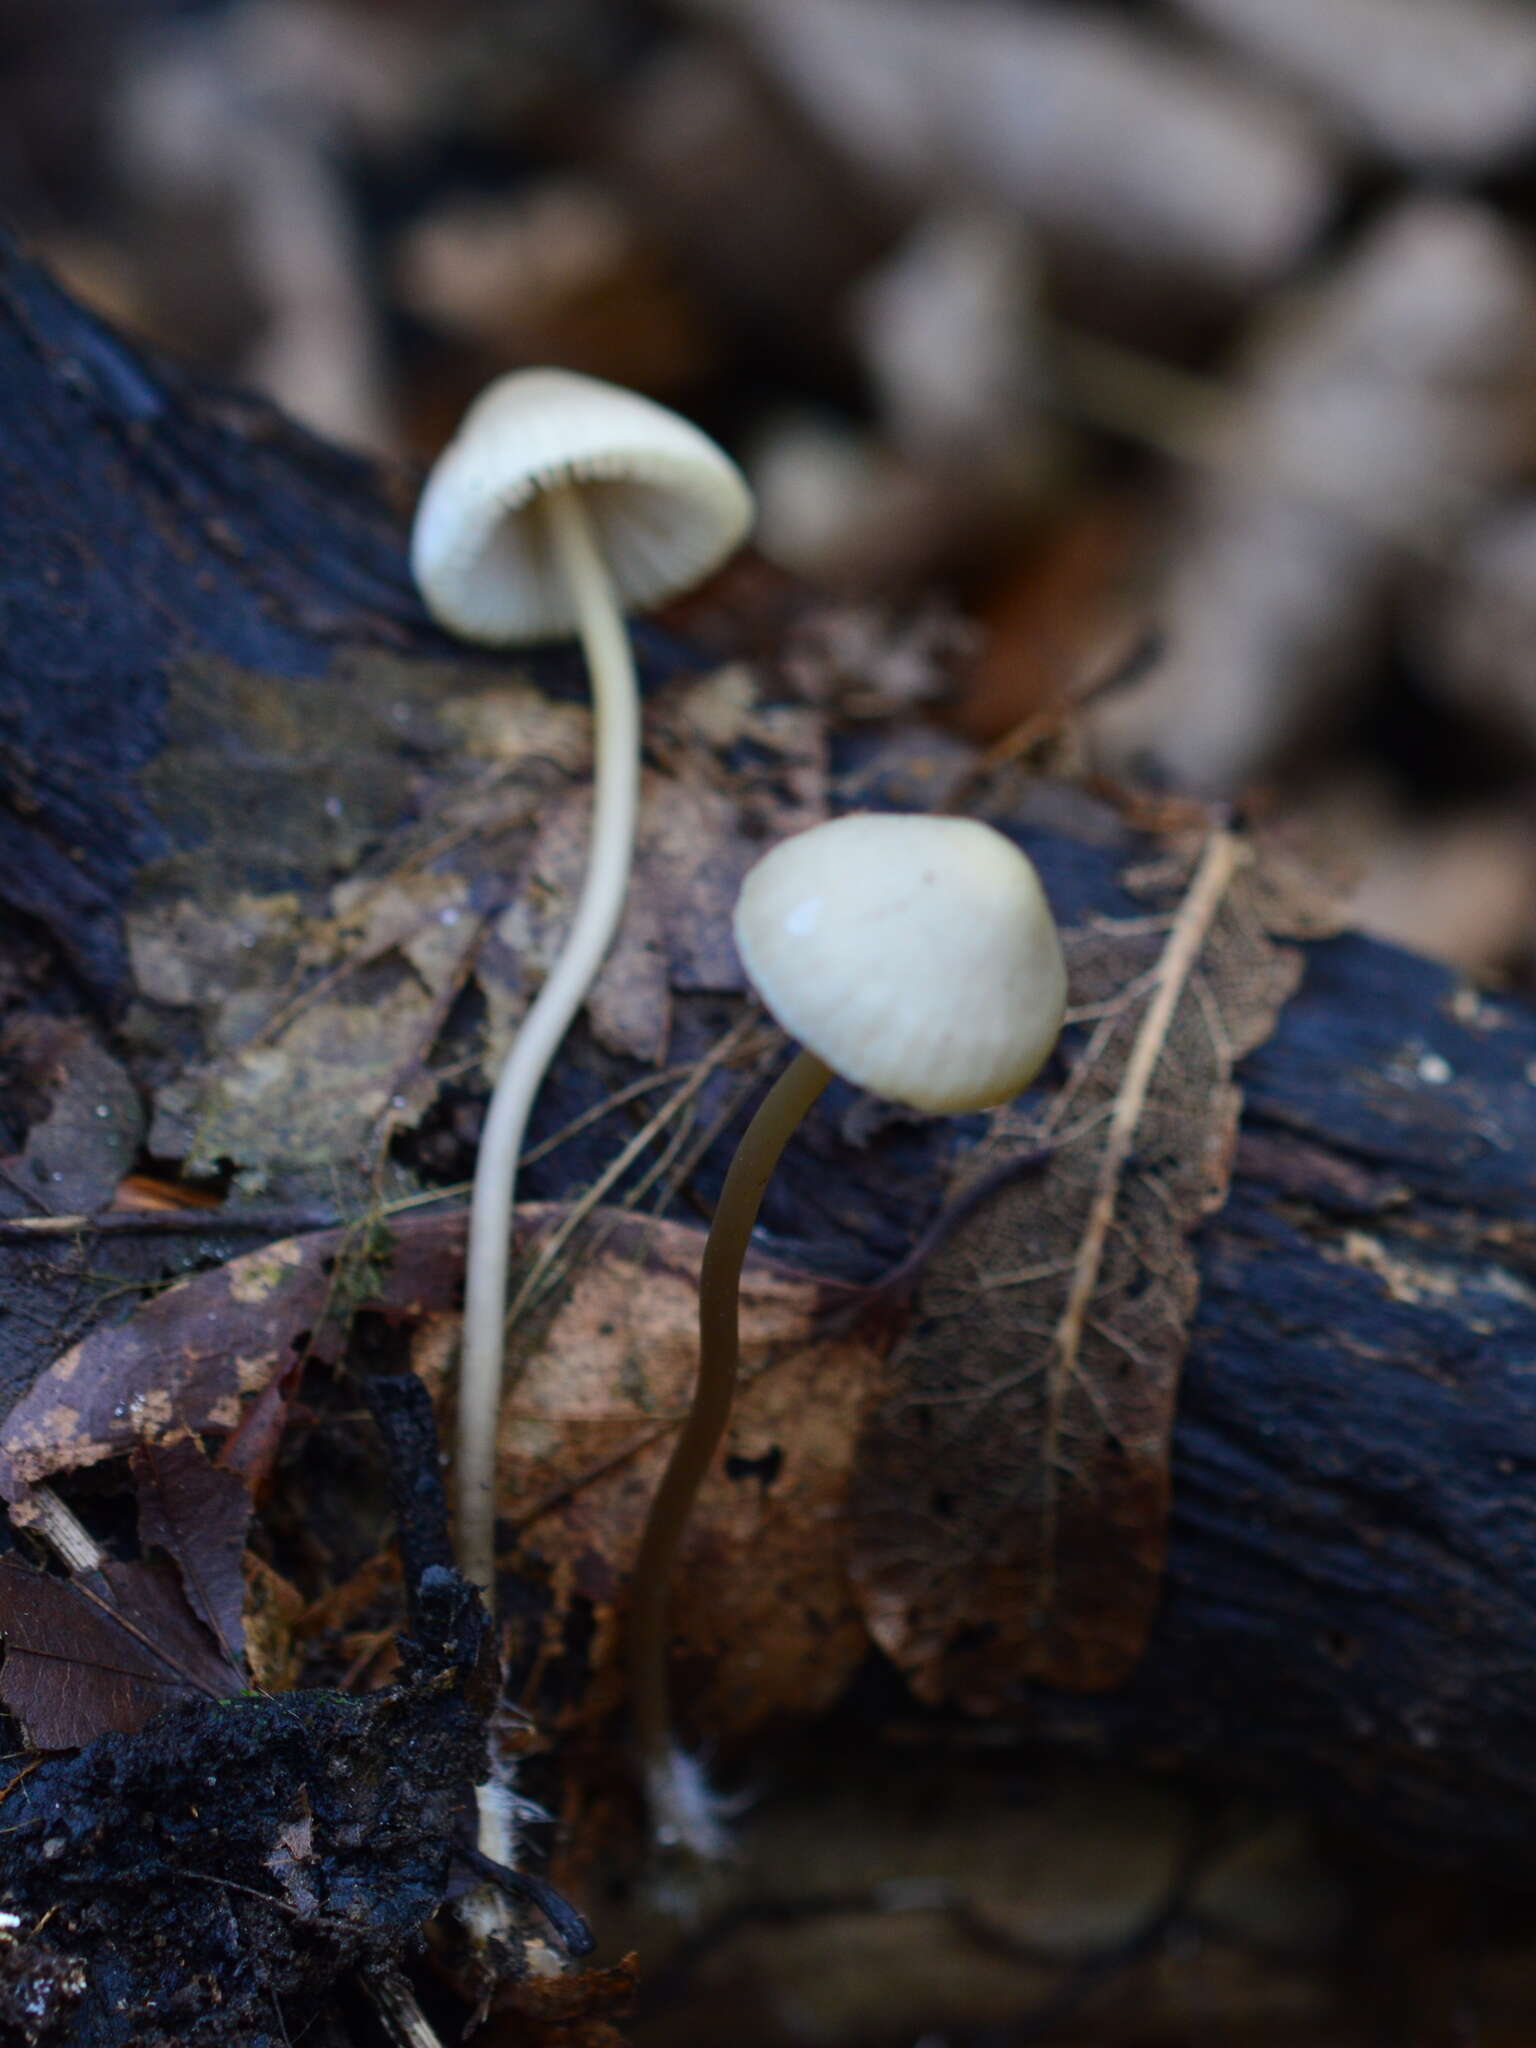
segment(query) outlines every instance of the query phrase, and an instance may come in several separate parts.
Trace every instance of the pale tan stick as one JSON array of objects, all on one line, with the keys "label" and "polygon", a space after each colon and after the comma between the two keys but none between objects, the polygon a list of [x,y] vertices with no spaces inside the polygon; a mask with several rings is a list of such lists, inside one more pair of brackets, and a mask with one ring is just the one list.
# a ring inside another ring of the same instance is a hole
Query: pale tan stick
[{"label": "pale tan stick", "polygon": [[73,1575],[99,1571],[106,1561],[105,1554],[57,1494],[47,1485],[38,1485],[31,1489],[27,1524],[47,1541]]},{"label": "pale tan stick", "polygon": [[1100,1280],[1105,1244],[1114,1220],[1124,1176],[1159,1061],[1165,1052],[1176,1009],[1233,877],[1249,854],[1242,840],[1220,828],[1210,835],[1155,972],[1155,991],[1140,1024],[1115,1099],[1090,1211],[1073,1263],[1073,1278],[1054,1333],[1042,1457],[1046,1491],[1046,1558],[1053,1557],[1056,1510],[1055,1474],[1060,1453],[1068,1390],[1076,1383],[1083,1334],[1092,1298]]},{"label": "pale tan stick", "polygon": [[405,1980],[392,1971],[365,1974],[361,1980],[396,2048],[443,2048],[440,2038],[422,2012]]}]

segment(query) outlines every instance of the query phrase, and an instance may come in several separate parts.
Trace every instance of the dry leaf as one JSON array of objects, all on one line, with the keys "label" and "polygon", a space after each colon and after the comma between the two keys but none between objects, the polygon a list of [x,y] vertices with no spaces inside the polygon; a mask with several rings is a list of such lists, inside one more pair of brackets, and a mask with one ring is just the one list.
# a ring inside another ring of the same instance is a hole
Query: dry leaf
[{"label": "dry leaf", "polygon": [[[915,1322],[890,1362],[887,1397],[863,1439],[853,1497],[855,1571],[874,1636],[925,1699],[952,1699],[973,1713],[1004,1712],[1025,1677],[1085,1689],[1116,1684],[1136,1661],[1159,1596],[1168,1492],[1167,1438],[1198,1276],[1188,1234],[1225,1194],[1239,1106],[1232,1064],[1267,1035],[1301,968],[1269,933],[1295,933],[1309,913],[1286,870],[1257,863],[1246,843],[1216,831],[1167,915],[1092,924],[1067,934],[1072,1002],[1081,1021],[1068,1081],[1029,1127],[1003,1111],[991,1142],[994,1153],[1053,1145],[1042,1171],[997,1198],[928,1269]],[[1140,878],[1167,896],[1168,870]]]},{"label": "dry leaf", "polygon": [[[359,1158],[393,1102],[398,1077],[415,1069],[437,1007],[431,992],[403,960],[350,976],[345,996],[308,1006],[274,1044],[253,1044],[211,1070],[198,1068],[160,1089],[149,1143],[156,1153],[182,1161],[189,1172],[212,1174],[230,1160],[239,1164],[241,1189],[254,1194],[268,1185],[274,1164],[315,1179]],[[407,1105],[420,1116],[435,1090]]]},{"label": "dry leaf", "polygon": [[188,1604],[231,1663],[242,1658],[245,1585],[242,1562],[252,1503],[245,1485],[237,1473],[212,1465],[195,1437],[189,1434],[137,1446],[130,1460],[137,1494],[141,1546],[163,1550],[177,1569]]},{"label": "dry leaf", "polygon": [[272,1472],[280,1442],[302,1375],[304,1359],[295,1356],[286,1370],[263,1386],[245,1405],[241,1419],[221,1447],[218,1460],[219,1467],[238,1475],[251,1495],[257,1498]]},{"label": "dry leaf", "polygon": [[244,1673],[221,1656],[189,1613],[174,1574],[156,1565],[110,1562],[97,1574],[104,1590],[50,1576],[10,1557],[0,1559],[0,1630],[6,1649],[0,1672],[0,1698],[20,1722],[29,1746],[46,1749],[73,1748],[109,1731],[133,1733],[162,1708],[191,1698],[228,1696],[244,1687]]},{"label": "dry leaf", "polygon": [[[377,1127],[399,1092],[418,1116],[435,1091],[422,1062],[441,1023],[442,994],[475,942],[477,889],[486,870],[504,872],[508,836],[522,829],[569,747],[572,707],[551,708],[511,667],[466,677],[459,665],[403,662],[375,650],[342,659],[324,690],[307,678],[249,674],[223,663],[205,662],[171,676],[166,742],[155,761],[149,795],[171,843],[183,849],[145,871],[126,921],[131,961],[145,1005],[140,1030],[151,1050],[175,1048],[155,1103],[151,1145],[160,1157],[236,1167],[243,1185],[296,1193],[367,1185]],[[424,855],[446,839],[458,856],[441,869]],[[363,868],[382,849],[389,865],[383,873]]]},{"label": "dry leaf", "polygon": [[[668,774],[647,770],[642,777],[634,869],[618,934],[586,1001],[593,1035],[604,1048],[655,1065],[667,1057],[674,991],[735,991],[743,984],[729,929],[739,884],[767,837],[782,837],[822,819],[826,801],[824,721],[803,707],[761,705],[751,673],[739,667],[662,694],[648,709],[647,731],[667,759]],[[484,1070],[493,1079],[527,1004],[563,945],[590,846],[591,789],[577,786],[548,802],[516,886],[477,962],[476,977],[488,1006]],[[733,750],[750,764],[740,775],[723,773],[714,758]]]},{"label": "dry leaf", "polygon": [[450,1303],[460,1282],[463,1216],[404,1216],[373,1246],[374,1264],[347,1271],[347,1253],[363,1241],[341,1229],[278,1242],[166,1290],[122,1324],[98,1328],[49,1367],[9,1413],[0,1432],[0,1496],[10,1503],[13,1520],[26,1521],[29,1487],[53,1474],[86,1466],[181,1432],[225,1434],[241,1424],[245,1399],[276,1382],[300,1355],[333,1356],[341,1330],[332,1312],[376,1304],[409,1315]]},{"label": "dry leaf", "polygon": [[[491,1021],[484,1065],[491,1076],[498,1069],[525,1008],[563,948],[591,844],[592,795],[589,788],[573,787],[549,803],[541,813],[537,833],[508,905],[494,925],[495,946],[487,948],[478,977],[487,996]],[[661,943],[657,905],[641,891],[631,887],[619,931],[586,1001],[598,1041],[611,1049],[654,1064],[664,1061],[671,1022],[668,966]]]},{"label": "dry leaf", "polygon": [[[724,1451],[702,1489],[674,1597],[678,1686],[690,1722],[726,1738],[778,1711],[809,1715],[831,1703],[856,1667],[868,1642],[846,1574],[844,1508],[853,1447],[877,1360],[861,1339],[818,1337],[814,1322],[828,1299],[824,1284],[766,1260],[748,1263],[742,1290],[743,1384]],[[649,1503],[693,1386],[697,1359],[697,1276],[703,1236],[697,1229],[599,1210],[570,1289],[533,1355],[525,1358],[502,1416],[497,1476],[504,1514],[519,1530],[514,1546],[503,1545],[525,1584],[549,1587],[546,1632],[523,1692],[536,1699],[539,1669],[568,1653],[569,1631],[580,1627],[595,1682],[564,1708],[565,1721],[589,1724],[615,1707],[623,1684],[618,1662],[619,1608]],[[441,1349],[433,1344],[418,1364],[430,1378],[441,1374]]]},{"label": "dry leaf", "polygon": [[243,1562],[246,1590],[243,1616],[246,1656],[254,1687],[268,1693],[288,1691],[297,1683],[301,1662],[294,1636],[306,1608],[302,1594],[283,1576],[253,1552],[247,1550]]},{"label": "dry leaf", "polygon": [[494,2015],[516,2018],[516,2039],[532,2048],[624,2048],[624,2037],[612,2023],[631,2011],[639,1975],[635,1954],[627,1954],[615,1965],[545,1976],[531,1974],[497,1989],[490,2008]]},{"label": "dry leaf", "polygon": [[[440,1065],[463,1065],[466,1049],[492,1072],[564,936],[588,853],[591,715],[585,705],[550,701],[513,672],[448,670],[370,655],[352,690],[318,692],[215,667],[176,682],[169,743],[156,761],[155,798],[200,857],[177,855],[150,870],[126,920],[147,1045],[170,1051],[154,1100],[149,1149],[203,1174],[233,1170],[242,1193],[369,1200],[386,1134],[417,1123],[437,1097]],[[617,943],[588,1001],[589,1021],[600,1046],[650,1062],[665,1059],[672,989],[736,984],[728,916],[736,882],[760,840],[815,822],[825,810],[825,722],[801,707],[761,703],[757,681],[744,671],[736,754],[723,770],[708,734],[690,729],[685,707],[705,685],[695,678],[655,693],[645,719],[667,769],[646,775],[635,882]],[[484,1042],[475,1045],[455,1000],[473,980],[485,1004]],[[259,841],[247,829],[253,811],[265,820]]]}]

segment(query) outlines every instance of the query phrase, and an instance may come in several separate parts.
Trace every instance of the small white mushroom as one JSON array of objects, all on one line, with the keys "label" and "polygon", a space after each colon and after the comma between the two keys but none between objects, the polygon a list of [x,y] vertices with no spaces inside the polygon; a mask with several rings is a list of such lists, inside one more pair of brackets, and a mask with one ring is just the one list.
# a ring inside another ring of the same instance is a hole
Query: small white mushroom
[{"label": "small white mushroom", "polygon": [[783,842],[755,865],[742,887],[735,917],[735,940],[748,976],[783,1028],[842,1077],[893,1100],[937,1114],[973,1109],[1008,1100],[1032,1080],[1060,1034],[1066,975],[1051,914],[1033,866],[1014,844],[988,825],[954,817],[859,814],[837,820]]},{"label": "small white mushroom", "polygon": [[738,900],[734,933],[745,968],[770,1011],[802,1047],[753,1117],[728,1172],[704,1251],[700,1296],[700,1363],[693,1403],[650,1509],[635,1568],[630,1629],[632,1708],[639,1765],[657,1839],[710,1856],[722,1843],[696,1765],[676,1747],[672,1734],[667,1669],[669,1586],[694,1500],[728,1423],[737,1372],[739,1274],[766,1186],[789,1137],[835,1073],[914,1108],[937,1112],[973,1110],[1010,1100],[1032,1081],[1056,1042],[1065,1010],[1066,975],[1057,931],[1033,865],[1003,834],[975,821],[927,816],[855,815],[814,828],[773,848],[749,873]]},{"label": "small white mushroom", "polygon": [[[491,645],[531,644],[585,630],[591,608],[572,566],[573,551],[556,528],[586,526],[621,609],[645,609],[701,581],[744,540],[754,514],[750,492],[739,470],[703,431],[639,394],[559,369],[529,369],[499,378],[478,397],[431,473],[418,507],[412,539],[412,567],[426,603],[438,621],[463,638]],[[559,519],[561,501],[576,509]]]},{"label": "small white mushroom", "polygon": [[652,605],[700,581],[743,540],[753,515],[750,493],[734,463],[696,427],[638,395],[559,369],[535,369],[503,376],[480,395],[430,476],[417,510],[411,560],[424,600],[440,623],[466,639],[497,645],[525,644],[577,632],[584,646],[594,693],[594,809],[588,867],[566,945],[523,1022],[492,1095],[478,1155],[471,1212],[456,1461],[459,1551],[463,1570],[490,1598],[494,1577],[494,1462],[503,1362],[507,1275],[517,1162],[533,1098],[606,953],[621,915],[632,860],[640,758],[639,698],[623,610]]}]

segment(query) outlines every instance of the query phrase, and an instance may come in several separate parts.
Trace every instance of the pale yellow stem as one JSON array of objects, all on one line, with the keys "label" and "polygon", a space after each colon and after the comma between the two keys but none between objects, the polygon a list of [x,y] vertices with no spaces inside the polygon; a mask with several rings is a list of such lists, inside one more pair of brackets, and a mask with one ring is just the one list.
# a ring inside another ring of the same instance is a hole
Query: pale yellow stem
[{"label": "pale yellow stem", "polygon": [[630,642],[612,583],[576,485],[553,486],[541,500],[551,547],[572,591],[594,698],[594,788],[592,837],[587,870],[566,946],[522,1023],[493,1092],[479,1148],[471,1202],[456,1459],[458,1549],[462,1570],[494,1606],[495,1534],[495,1457],[503,1373],[508,1272],[518,1162],[530,1109],[550,1064],[597,974],[620,921],[632,862],[639,779],[640,739],[639,697]]}]

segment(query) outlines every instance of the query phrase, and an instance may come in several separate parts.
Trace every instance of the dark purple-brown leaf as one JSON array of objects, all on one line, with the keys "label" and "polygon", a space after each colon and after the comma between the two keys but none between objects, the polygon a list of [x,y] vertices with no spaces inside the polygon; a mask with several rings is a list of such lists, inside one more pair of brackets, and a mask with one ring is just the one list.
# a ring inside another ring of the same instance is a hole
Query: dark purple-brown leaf
[{"label": "dark purple-brown leaf", "polygon": [[239,1427],[247,1401],[304,1358],[334,1356],[350,1310],[369,1305],[407,1315],[454,1305],[461,1275],[463,1215],[399,1217],[389,1224],[371,1258],[347,1284],[344,1269],[359,1235],[341,1228],[280,1241],[170,1287],[123,1323],[98,1328],[52,1364],[12,1409],[0,1434],[0,1494],[23,1521],[28,1490],[40,1480],[131,1452],[136,1444],[185,1432],[227,1434]]},{"label": "dark purple-brown leaf", "polygon": [[176,1566],[188,1604],[232,1664],[239,1664],[243,1655],[243,1554],[251,1507],[250,1497],[240,1475],[211,1464],[196,1438],[189,1434],[165,1441],[142,1443],[132,1455],[132,1469],[138,1496],[140,1541],[145,1549],[162,1549]]},{"label": "dark purple-brown leaf", "polygon": [[109,1562],[90,1584],[53,1577],[12,1558],[0,1559],[0,1632],[6,1649],[0,1671],[0,1698],[16,1717],[30,1746],[46,1749],[75,1747],[108,1732],[134,1733],[161,1709],[199,1696],[223,1697],[243,1688],[243,1674],[220,1655],[187,1608],[174,1573],[158,1564]]}]

